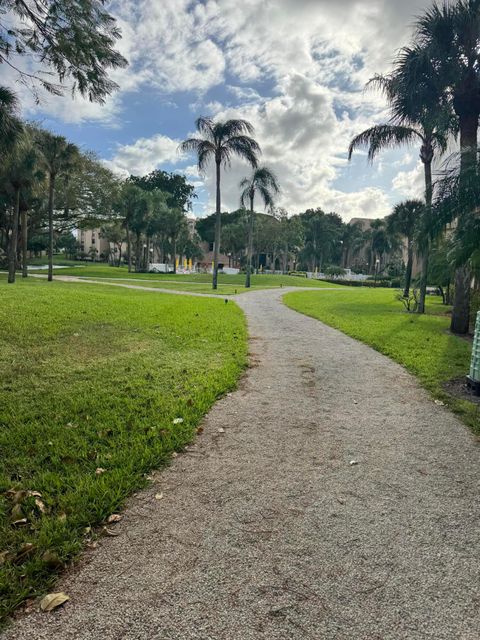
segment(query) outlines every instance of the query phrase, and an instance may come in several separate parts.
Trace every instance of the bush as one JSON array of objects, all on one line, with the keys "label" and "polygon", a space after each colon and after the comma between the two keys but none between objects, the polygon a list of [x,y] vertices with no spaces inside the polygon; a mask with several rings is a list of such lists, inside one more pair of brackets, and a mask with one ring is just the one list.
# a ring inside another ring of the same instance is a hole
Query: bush
[{"label": "bush", "polygon": [[379,279],[375,282],[374,280],[368,280],[362,281],[352,280],[338,279],[326,278],[322,278],[322,281],[338,285],[355,287],[380,288],[391,288],[392,284],[389,280]]}]

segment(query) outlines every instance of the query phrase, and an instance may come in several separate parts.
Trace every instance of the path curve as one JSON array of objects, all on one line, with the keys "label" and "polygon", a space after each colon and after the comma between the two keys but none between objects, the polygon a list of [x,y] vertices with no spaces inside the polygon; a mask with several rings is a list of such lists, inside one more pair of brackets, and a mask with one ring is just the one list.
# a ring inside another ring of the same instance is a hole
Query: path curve
[{"label": "path curve", "polygon": [[263,290],[235,298],[246,313],[250,328],[252,365],[238,390],[219,401],[206,418],[204,434],[166,470],[155,474],[152,486],[132,499],[115,537],[107,539],[58,585],[72,597],[64,609],[48,615],[37,613],[22,617],[2,638],[6,640],[288,640],[426,640],[476,640],[480,637],[479,526],[479,449],[473,436],[446,408],[437,405],[403,368],[364,345],[281,304],[282,291]]}]

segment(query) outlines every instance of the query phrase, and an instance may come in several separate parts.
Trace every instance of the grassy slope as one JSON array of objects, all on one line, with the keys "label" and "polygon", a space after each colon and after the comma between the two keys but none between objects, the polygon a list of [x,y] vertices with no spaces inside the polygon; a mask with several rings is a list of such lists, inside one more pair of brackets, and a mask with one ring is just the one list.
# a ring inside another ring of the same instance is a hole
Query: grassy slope
[{"label": "grassy slope", "polygon": [[[81,549],[85,541],[85,528],[103,523],[106,517],[120,508],[126,496],[145,483],[146,472],[167,462],[173,450],[182,448],[193,436],[196,425],[218,396],[234,386],[246,362],[246,330],[243,315],[236,305],[218,300],[159,295],[88,284],[54,283],[30,279],[10,287],[0,278],[0,564],[0,616],[4,616],[25,599],[47,588],[52,580],[52,570],[42,558],[45,551],[54,551],[64,563]],[[32,497],[23,498],[13,515],[14,501],[6,493],[9,489],[39,491],[47,513],[42,514]],[[33,543],[33,551],[22,558],[17,556],[25,543]],[[12,526],[12,519],[29,518],[26,526]],[[184,418],[182,424],[172,424],[176,417]],[[99,476],[96,468],[106,469]]]},{"label": "grassy slope", "polygon": [[[120,281],[132,279],[138,282],[134,283],[141,285],[143,280],[152,283],[147,286],[162,287],[166,285],[170,287],[190,291],[195,291],[199,293],[212,293],[211,284],[212,276],[206,273],[185,275],[136,273],[128,273],[127,267],[113,267],[103,264],[87,264],[84,263],[55,271],[60,275],[71,275],[88,278],[114,278]],[[334,286],[328,283],[294,276],[266,275],[253,275],[252,280],[252,289],[275,288],[282,286],[297,286],[317,288],[330,288]],[[219,274],[219,294],[228,295],[249,291],[244,288],[245,274],[233,275]]]},{"label": "grassy slope", "polygon": [[480,433],[479,408],[467,401],[454,399],[445,393],[441,384],[448,380],[468,373],[470,360],[471,346],[468,342],[448,333],[449,318],[446,314],[446,309],[437,298],[428,300],[428,313],[424,317],[405,313],[401,304],[394,299],[394,292],[390,290],[363,290],[325,292],[320,295],[309,292],[294,292],[286,295],[283,300],[291,308],[320,320],[369,345],[403,365],[420,379],[421,383],[438,398],[444,401],[476,431]]}]

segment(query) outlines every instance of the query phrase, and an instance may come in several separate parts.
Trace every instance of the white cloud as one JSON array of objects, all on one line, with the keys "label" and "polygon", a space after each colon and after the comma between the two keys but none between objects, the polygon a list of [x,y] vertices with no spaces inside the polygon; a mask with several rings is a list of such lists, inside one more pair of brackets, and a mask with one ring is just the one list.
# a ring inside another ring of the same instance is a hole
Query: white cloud
[{"label": "white cloud", "polygon": [[401,196],[405,198],[418,198],[423,199],[425,196],[424,168],[420,159],[412,170],[399,172],[392,182],[393,189]]},{"label": "white cloud", "polygon": [[178,150],[179,141],[160,134],[150,138],[141,138],[129,145],[122,145],[118,147],[114,156],[111,160],[105,162],[105,164],[118,173],[124,174],[143,175],[149,172],[165,163],[175,163],[181,160]]}]

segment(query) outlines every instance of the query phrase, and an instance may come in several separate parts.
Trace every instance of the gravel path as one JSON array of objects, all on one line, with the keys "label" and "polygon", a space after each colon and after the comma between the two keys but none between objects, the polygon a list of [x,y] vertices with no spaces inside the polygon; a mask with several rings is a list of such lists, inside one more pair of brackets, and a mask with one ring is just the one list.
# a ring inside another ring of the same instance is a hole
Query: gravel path
[{"label": "gravel path", "polygon": [[479,524],[479,451],[474,437],[449,411],[435,403],[402,368],[376,352],[313,319],[300,315],[281,304],[282,291],[255,291],[235,299],[247,314],[251,336],[252,366],[238,390],[217,403],[206,419],[204,434],[165,471],[155,474],[152,487],[133,498],[122,522],[117,525],[118,537],[104,539],[98,548],[85,557],[73,575],[66,576],[59,585],[72,599],[56,613],[24,615],[2,640],[250,640],[322,640],[476,640],[480,639]]}]

